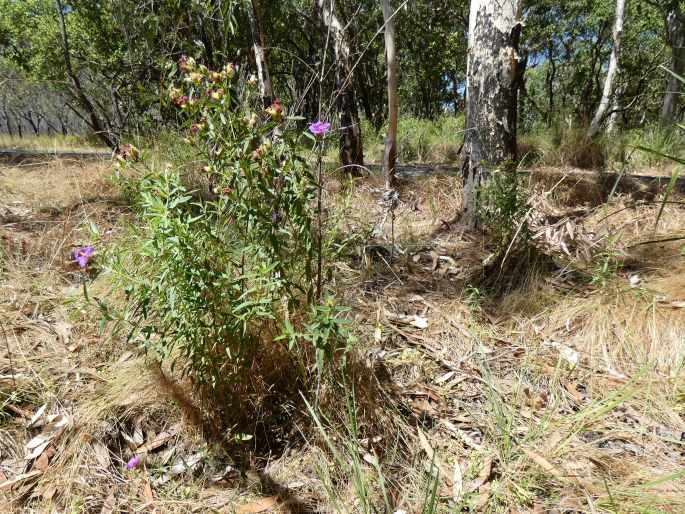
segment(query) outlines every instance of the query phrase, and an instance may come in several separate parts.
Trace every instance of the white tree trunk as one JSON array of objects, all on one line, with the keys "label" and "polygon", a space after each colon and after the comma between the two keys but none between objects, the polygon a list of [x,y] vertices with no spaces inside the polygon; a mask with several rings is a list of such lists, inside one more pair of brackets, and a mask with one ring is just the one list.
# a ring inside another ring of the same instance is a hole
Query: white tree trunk
[{"label": "white tree trunk", "polygon": [[522,0],[471,0],[468,39],[469,46],[467,60],[466,111],[464,179],[464,209],[463,220],[468,226],[475,227],[479,224],[478,215],[478,203],[479,191],[488,180],[492,167],[513,162],[516,156],[517,99],[520,80],[518,45],[522,25],[520,17]]},{"label": "white tree trunk", "polygon": [[273,89],[267,62],[264,39],[256,0],[250,0],[250,5],[248,9],[248,14],[250,21],[253,43],[253,48],[255,59],[259,88],[264,106],[270,105],[273,100]]},{"label": "white tree trunk", "polygon": [[616,90],[614,97],[612,110],[607,123],[607,134],[614,134],[618,130],[619,124],[619,116],[623,106],[622,101],[622,97],[624,92],[622,87]]},{"label": "white tree trunk", "polygon": [[[676,1],[672,10],[667,13],[666,22],[668,37],[668,43],[672,52],[672,59],[671,70],[677,75],[682,76],[685,71],[685,20],[681,9]],[[661,116],[663,124],[673,124],[677,114],[680,92],[682,84],[680,80],[671,74],[668,74],[666,90],[663,101]]]},{"label": "white tree trunk", "polygon": [[603,93],[597,110],[591,122],[589,132],[589,137],[594,137],[600,132],[601,126],[605,118],[611,104],[614,79],[618,71],[622,36],[625,5],[625,0],[616,0],[616,5],[615,20],[612,37],[613,37],[613,46],[608,69],[604,84]]},{"label": "white tree trunk", "polygon": [[397,132],[398,122],[397,67],[395,45],[395,25],[392,16],[394,14],[390,4],[390,0],[383,0],[383,10],[385,29],[385,44],[387,67],[387,80],[388,102],[389,124],[387,136],[385,143],[384,165],[386,176],[386,188],[391,188],[395,186],[396,180]]},{"label": "white tree trunk", "polygon": [[355,94],[352,79],[351,51],[344,32],[345,28],[335,13],[334,0],[316,0],[323,22],[330,32],[333,39],[336,64],[336,82],[337,92],[336,100],[340,126],[340,157],[342,165],[350,171],[359,173],[360,169],[356,166],[364,166],[362,138]]}]

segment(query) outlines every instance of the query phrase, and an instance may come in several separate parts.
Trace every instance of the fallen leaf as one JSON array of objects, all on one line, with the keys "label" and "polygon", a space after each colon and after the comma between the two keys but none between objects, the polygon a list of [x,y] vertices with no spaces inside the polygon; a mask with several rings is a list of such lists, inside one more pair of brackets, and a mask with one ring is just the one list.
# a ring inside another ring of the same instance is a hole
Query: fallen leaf
[{"label": "fallen leaf", "polygon": [[577,366],[580,360],[580,356],[577,351],[570,347],[566,345],[551,340],[548,344],[559,351],[559,356],[569,364],[573,367]]},{"label": "fallen leaf", "polygon": [[6,407],[9,410],[13,412],[19,416],[24,418],[28,420],[32,417],[32,413],[26,410],[11,404],[6,405]]},{"label": "fallen leaf", "polygon": [[66,415],[48,416],[48,423],[43,430],[42,433],[30,440],[25,446],[25,460],[31,460],[40,456],[50,443],[61,435],[69,424],[69,419]]},{"label": "fallen leaf", "polygon": [[43,452],[40,456],[33,464],[32,469],[35,470],[39,470],[43,473],[47,469],[49,465],[49,461],[48,452]]},{"label": "fallen leaf", "polygon": [[51,486],[47,488],[40,494],[40,495],[43,500],[45,501],[49,501],[53,498],[57,491],[55,486]]},{"label": "fallen leaf", "polygon": [[574,400],[579,403],[583,402],[585,398],[581,392],[577,388],[575,384],[570,382],[564,382],[564,386]]},{"label": "fallen leaf", "polygon": [[111,466],[111,461],[109,451],[105,445],[99,442],[97,442],[92,445],[98,463],[102,468],[106,469]]},{"label": "fallen leaf", "polygon": [[148,443],[141,445],[135,451],[136,455],[137,454],[147,453],[156,449],[160,447],[176,435],[172,432],[161,432],[155,439]]},{"label": "fallen leaf", "polygon": [[275,495],[270,497],[266,497],[250,503],[239,506],[236,510],[236,514],[255,514],[263,512],[274,508],[278,503],[278,499]]},{"label": "fallen leaf", "polygon": [[115,498],[114,493],[110,493],[109,495],[104,502],[100,512],[100,514],[112,514],[114,510],[115,506]]},{"label": "fallen leaf", "polygon": [[558,479],[564,479],[563,474],[553,465],[546,459],[542,456],[537,453],[530,450],[524,449],[525,454],[535,463],[541,468],[548,473]]},{"label": "fallen leaf", "polygon": [[466,492],[472,492],[479,491],[489,480],[492,473],[492,457],[487,457],[484,461],[478,476],[477,478],[471,481],[466,489]]},{"label": "fallen leaf", "polygon": [[449,371],[435,380],[434,382],[437,384],[440,384],[447,381],[453,377],[456,373],[455,371]]},{"label": "fallen leaf", "polygon": [[117,362],[120,363],[122,363],[126,361],[132,357],[134,355],[133,352],[129,351],[128,351],[121,355]]},{"label": "fallen leaf", "polygon": [[39,470],[34,470],[27,473],[22,474],[18,475],[12,479],[4,482],[0,484],[0,491],[10,490],[14,485],[18,484],[36,477],[42,474],[44,472]]},{"label": "fallen leaf", "polygon": [[47,405],[47,403],[43,405],[33,414],[28,424],[28,427],[31,427],[35,425],[43,415],[45,412]]},{"label": "fallen leaf", "polygon": [[72,325],[64,321],[60,321],[51,326],[57,336],[59,341],[66,347],[69,346],[70,338],[72,329]]},{"label": "fallen leaf", "polygon": [[463,494],[463,477],[460,464],[457,460],[454,465],[452,477],[452,498],[455,503],[457,503],[460,501]]},{"label": "fallen leaf", "polygon": [[414,318],[410,323],[410,325],[420,329],[426,329],[428,326],[428,322],[427,318],[418,315],[414,317]]},{"label": "fallen leaf", "polygon": [[566,473],[561,471],[558,467],[554,465],[541,455],[531,450],[524,449],[524,453],[535,463],[546,472],[548,473],[558,480],[566,482],[572,482],[582,487],[589,488],[592,486],[584,480],[571,476]]},{"label": "fallen leaf", "polygon": [[451,475],[444,464],[442,462],[437,456],[434,450],[430,444],[426,436],[421,429],[417,427],[417,432],[419,437],[419,441],[422,448],[426,453],[433,466],[438,470],[448,486],[452,486],[453,484]]},{"label": "fallen leaf", "polygon": [[149,503],[154,502],[154,497],[152,489],[149,481],[146,481],[143,490],[143,494],[144,500],[148,502]]}]

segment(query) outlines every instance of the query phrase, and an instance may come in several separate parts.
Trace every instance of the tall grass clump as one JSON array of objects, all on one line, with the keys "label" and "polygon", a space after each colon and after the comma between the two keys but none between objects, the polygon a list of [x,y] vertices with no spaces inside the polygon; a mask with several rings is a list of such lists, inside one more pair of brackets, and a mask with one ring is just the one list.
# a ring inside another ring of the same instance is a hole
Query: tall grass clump
[{"label": "tall grass clump", "polygon": [[557,125],[550,128],[542,127],[530,133],[521,136],[519,146],[519,152],[521,156],[528,155],[527,161],[546,166],[563,167],[571,167],[592,170],[598,170],[603,169],[607,161],[607,148],[606,141],[601,138],[590,138],[587,133],[587,129],[580,127],[570,127],[563,125]]},{"label": "tall grass clump", "polygon": [[[433,120],[404,116],[399,119],[398,126],[398,158],[400,162],[409,163],[429,162],[438,163],[448,163],[457,161],[463,141],[464,116],[444,116]],[[383,157],[385,135],[387,131],[387,126],[383,126],[377,130],[367,119],[361,121],[364,140],[365,156],[369,162],[381,162]],[[335,160],[336,156],[331,149],[328,159]]]},{"label": "tall grass clump", "polygon": [[182,180],[182,170],[172,164],[159,165],[141,158],[133,146],[122,147],[120,175],[137,177],[135,203],[137,221],[128,244],[115,249],[110,262],[115,282],[128,299],[125,312],[117,318],[128,326],[129,338],[137,340],[148,354],[182,372],[207,396],[220,400],[224,410],[250,417],[245,405],[263,382],[262,392],[282,386],[306,390],[310,371],[316,369],[319,379],[323,368],[340,360],[349,341],[335,302],[329,299],[319,306],[314,287],[320,246],[315,228],[317,179],[298,152],[298,134],[288,127],[280,103],[262,109],[252,80],[241,86],[230,63],[222,71],[212,71],[190,59],[181,59],[179,86],[169,91],[169,98],[186,119],[188,140],[196,155],[197,173],[205,177],[211,191],[200,194]]}]

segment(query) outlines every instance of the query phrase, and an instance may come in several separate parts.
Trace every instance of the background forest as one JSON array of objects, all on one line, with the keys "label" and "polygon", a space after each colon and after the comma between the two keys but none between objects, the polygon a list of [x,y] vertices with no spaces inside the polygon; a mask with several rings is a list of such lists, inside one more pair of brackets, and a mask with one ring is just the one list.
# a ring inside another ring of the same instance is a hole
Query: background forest
[{"label": "background forest", "polygon": [[[213,68],[232,61],[240,69],[255,69],[249,2],[223,1],[72,1],[64,9],[71,63],[66,65],[59,22],[53,0],[4,1],[0,7],[0,47],[2,82],[1,130],[8,135],[65,133],[85,136],[95,123],[107,144],[132,136],[158,135],[179,125],[177,114],[160,102],[160,88],[168,83],[169,65],[186,54]],[[544,133],[559,145],[563,133],[589,125],[599,105],[612,46],[614,1],[574,0],[565,2],[530,1],[525,4],[525,25],[519,51],[523,72],[520,90],[519,126],[522,134],[533,137]],[[455,149],[441,148],[436,139],[458,141],[454,123],[442,128],[439,119],[463,114],[469,2],[461,0],[416,1],[399,3],[395,17],[399,71],[399,94],[402,118],[400,153],[402,160],[442,160],[454,157]],[[680,82],[659,67],[664,66],[679,74],[685,69],[683,13],[679,1],[628,0],[626,4],[618,72],[607,117],[612,129],[657,131],[658,124],[670,125],[681,118]],[[334,45],[325,45],[329,33],[315,1],[262,1],[255,4],[275,94],[292,113],[310,120],[319,117],[320,100],[326,109],[334,108],[337,75],[332,67],[320,74],[323,61],[335,62]],[[382,12],[380,1],[337,2],[336,16],[343,25],[350,54],[353,117],[364,119],[363,132],[373,161],[378,159],[373,144],[384,131],[387,109]],[[79,88],[74,86],[71,74],[79,78]]]}]

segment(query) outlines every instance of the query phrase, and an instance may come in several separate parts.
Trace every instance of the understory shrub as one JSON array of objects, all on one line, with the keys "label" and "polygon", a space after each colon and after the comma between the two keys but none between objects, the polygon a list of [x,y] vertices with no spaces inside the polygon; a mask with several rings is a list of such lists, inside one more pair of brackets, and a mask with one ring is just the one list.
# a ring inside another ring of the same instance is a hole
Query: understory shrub
[{"label": "understory shrub", "polygon": [[507,163],[494,170],[489,179],[481,190],[479,197],[479,216],[485,226],[490,233],[499,251],[505,251],[515,237],[520,242],[528,237],[526,218],[529,196],[527,186],[523,181],[524,175],[519,171],[514,163]]},{"label": "understory shrub", "polygon": [[315,230],[317,180],[297,150],[297,133],[289,128],[281,106],[277,103],[264,109],[255,107],[259,99],[252,80],[237,81],[235,68],[230,64],[220,71],[213,71],[186,58],[180,62],[181,83],[169,91],[169,98],[187,120],[187,140],[197,154],[197,173],[205,176],[210,192],[192,191],[174,165],[151,167],[149,161],[132,159],[125,151],[120,173],[142,177],[132,190],[137,192],[135,207],[139,222],[133,228],[132,243],[115,251],[110,262],[117,285],[126,293],[127,309],[122,318],[131,326],[129,337],[138,339],[146,351],[177,366],[182,365],[181,371],[205,390],[240,393],[248,382],[256,382],[259,365],[268,367],[272,375],[267,382],[290,372],[298,376],[285,378],[303,385],[309,371],[340,361],[350,340],[333,299],[318,307],[314,289],[318,249]]}]

